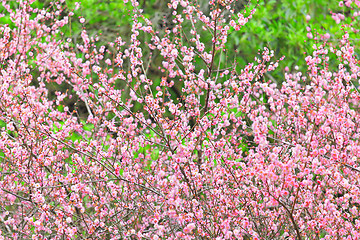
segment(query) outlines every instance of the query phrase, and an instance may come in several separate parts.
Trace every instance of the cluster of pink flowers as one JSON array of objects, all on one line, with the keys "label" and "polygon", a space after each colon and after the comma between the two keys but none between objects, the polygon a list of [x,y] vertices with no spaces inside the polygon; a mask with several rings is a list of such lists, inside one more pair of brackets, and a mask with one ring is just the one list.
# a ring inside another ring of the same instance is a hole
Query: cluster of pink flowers
[{"label": "cluster of pink flowers", "polygon": [[[357,56],[346,31],[357,31],[350,26],[344,26],[345,32],[337,45],[329,45],[326,41],[315,44],[313,53],[306,58],[308,73],[286,71],[281,87],[268,78],[281,60],[273,60],[274,52],[266,48],[259,52],[254,61],[241,69],[235,62],[224,61],[226,54],[234,50],[226,44],[230,29],[239,30],[253,15],[256,10],[247,8],[244,13],[234,13],[232,0],[210,0],[210,12],[203,12],[195,0],[170,0],[169,7],[173,12],[173,25],[162,36],[143,15],[137,0],[125,1],[131,8],[133,20],[128,44],[120,37],[106,46],[98,46],[99,39],[82,30],[80,41],[64,40],[62,27],[67,27],[74,11],[66,8],[64,1],[52,2],[47,9],[32,8],[32,1],[19,1],[14,9],[11,1],[1,0],[7,15],[11,17],[12,25],[1,25],[0,33],[0,239],[91,239],[360,239],[360,169],[359,165],[360,147],[359,79],[360,71]],[[65,100],[76,96],[87,111],[86,118],[79,116],[76,110],[63,105]],[[149,74],[152,52],[160,58],[158,79]],[[69,89],[50,98],[48,84],[65,84]],[[342,3],[356,12],[357,0]],[[336,69],[331,69],[334,61],[338,63]],[[82,17],[78,21],[86,23]]]}]

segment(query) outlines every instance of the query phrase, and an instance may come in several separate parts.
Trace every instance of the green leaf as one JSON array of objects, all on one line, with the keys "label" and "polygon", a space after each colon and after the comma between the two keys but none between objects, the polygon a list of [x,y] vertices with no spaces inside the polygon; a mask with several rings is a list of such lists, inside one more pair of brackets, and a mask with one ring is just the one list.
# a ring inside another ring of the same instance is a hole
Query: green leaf
[{"label": "green leaf", "polygon": [[0,128],[5,127],[6,127],[6,123],[4,121],[0,120]]},{"label": "green leaf", "polygon": [[159,149],[154,149],[151,154],[151,156],[152,160],[157,160],[159,156]]}]

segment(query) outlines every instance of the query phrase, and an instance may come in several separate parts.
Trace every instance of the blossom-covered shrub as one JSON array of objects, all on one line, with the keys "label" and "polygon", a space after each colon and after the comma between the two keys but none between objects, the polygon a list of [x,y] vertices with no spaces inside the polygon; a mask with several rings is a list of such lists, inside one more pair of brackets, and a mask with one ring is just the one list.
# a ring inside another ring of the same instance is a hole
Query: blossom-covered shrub
[{"label": "blossom-covered shrub", "polygon": [[[347,31],[352,31],[351,26],[344,26],[344,34],[338,46],[330,46],[325,42],[314,45],[314,52],[306,58],[308,73],[287,73],[281,87],[269,79],[270,73],[278,66],[278,61],[272,59],[274,53],[266,48],[259,52],[254,61],[243,67],[236,64],[236,59],[226,59],[227,52],[234,50],[227,46],[228,30],[238,30],[251,19],[255,9],[247,9],[240,13],[232,11],[233,0],[209,1],[211,8],[208,13],[201,12],[196,1],[172,0],[168,7],[173,11],[173,24],[162,36],[142,14],[137,1],[132,0],[132,17],[131,42],[125,43],[120,36],[108,46],[98,46],[96,37],[90,37],[84,28],[79,42],[73,43],[65,38],[62,29],[70,26],[72,10],[66,8],[64,1],[54,2],[46,9],[32,8],[32,1],[10,2],[3,0],[3,7],[12,20],[13,26],[1,25],[0,56],[0,113],[1,125],[0,150],[0,229],[2,238],[67,239],[274,239],[358,239],[360,230],[359,212],[359,122],[358,61]],[[86,117],[78,115],[76,106],[63,106],[64,99],[77,98],[87,112]],[[46,88],[49,83],[68,85],[68,92],[55,92],[55,99]],[[150,64],[157,64],[162,76],[158,80],[147,77]],[[328,69],[328,61],[338,60],[338,69]],[[346,7],[358,7],[358,2],[347,1]],[[162,58],[162,62],[151,62],[155,56]]]}]

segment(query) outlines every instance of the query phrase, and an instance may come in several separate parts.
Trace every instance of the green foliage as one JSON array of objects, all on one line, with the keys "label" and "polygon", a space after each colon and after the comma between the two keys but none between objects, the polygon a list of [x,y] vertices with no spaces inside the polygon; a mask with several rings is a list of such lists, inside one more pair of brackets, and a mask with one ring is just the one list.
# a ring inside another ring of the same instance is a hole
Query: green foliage
[{"label": "green foliage", "polygon": [[[275,58],[278,59],[285,55],[285,60],[280,63],[280,67],[273,73],[278,81],[282,81],[283,77],[283,70],[285,66],[289,66],[293,71],[295,66],[306,66],[304,59],[307,53],[311,52],[312,45],[317,41],[314,39],[308,39],[306,27],[311,27],[314,38],[317,33],[322,34],[329,33],[331,37],[329,41],[332,41],[337,36],[342,33],[341,28],[331,16],[329,9],[338,9],[340,13],[342,9],[337,6],[338,1],[334,1],[320,0],[316,1],[310,0],[266,0],[259,2],[259,6],[256,7],[257,1],[253,1],[249,8],[256,8],[256,12],[252,19],[238,32],[231,34],[229,38],[229,45],[238,51],[235,59],[243,66],[253,59],[258,50],[267,47],[271,50],[275,50]],[[312,18],[308,21],[306,19],[306,14]],[[299,70],[306,71],[307,69],[300,69]]]},{"label": "green foliage", "polygon": [[[113,39],[109,39],[109,41],[114,39],[117,34],[115,33],[120,30],[124,31],[128,30],[131,22],[131,16],[127,13],[132,10],[131,4],[126,4],[122,1],[116,0],[108,1],[89,0],[81,2],[81,8],[73,13],[75,13],[72,19],[72,31],[75,36],[79,35],[84,25],[88,31],[93,35],[103,33],[103,38],[108,39],[109,37],[113,37]],[[69,9],[74,9],[76,0],[67,0],[66,3]],[[79,23],[78,18],[83,17],[87,20],[84,24]]]},{"label": "green foliage", "polygon": [[[106,21],[114,23],[115,25],[119,25],[125,22],[130,24],[131,17],[125,13],[129,10],[131,10],[130,4],[126,5],[123,1],[104,1],[92,0],[82,1],[82,6],[80,11],[82,15],[86,18],[88,24],[90,25],[99,24]],[[70,0],[66,2],[70,6],[74,6],[75,0]]]},{"label": "green foliage", "polygon": [[0,128],[6,127],[6,123],[4,121],[0,120]]}]

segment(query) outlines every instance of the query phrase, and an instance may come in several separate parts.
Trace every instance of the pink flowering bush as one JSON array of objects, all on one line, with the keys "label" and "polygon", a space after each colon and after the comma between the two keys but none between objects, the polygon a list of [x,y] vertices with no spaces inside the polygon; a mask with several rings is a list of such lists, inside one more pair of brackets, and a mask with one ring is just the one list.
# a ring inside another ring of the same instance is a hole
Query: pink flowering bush
[{"label": "pink flowering bush", "polygon": [[[238,30],[250,20],[256,10],[246,8],[241,14],[232,10],[233,0],[210,1],[209,13],[201,12],[196,2],[185,0],[172,0],[168,7],[173,11],[173,26],[160,35],[143,15],[136,0],[131,0],[133,19],[130,42],[124,42],[121,36],[107,46],[98,46],[96,37],[89,37],[85,29],[81,32],[81,41],[73,44],[62,32],[64,27],[68,27],[73,12],[62,1],[53,3],[46,9],[32,8],[33,1],[19,1],[15,8],[11,1],[2,0],[3,7],[11,18],[13,26],[5,25],[0,26],[0,113],[1,125],[0,148],[0,233],[2,239],[75,239],[352,239],[360,239],[359,139],[360,127],[358,77],[360,73],[355,51],[346,30],[337,45],[318,42],[314,47],[314,52],[306,58],[308,73],[286,73],[282,86],[278,86],[267,77],[278,65],[278,61],[272,59],[273,52],[265,48],[245,67],[237,66],[236,59],[226,60],[226,53],[234,50],[226,44],[229,30]],[[77,111],[63,105],[65,100],[73,97],[79,98],[87,112],[86,118],[77,115]],[[148,69],[155,55],[162,59],[157,66],[162,75],[159,79],[149,77]],[[67,84],[69,90],[51,95],[46,86],[50,83]],[[351,12],[358,7],[359,1],[345,1]],[[338,69],[328,69],[328,61],[338,61]]]}]

